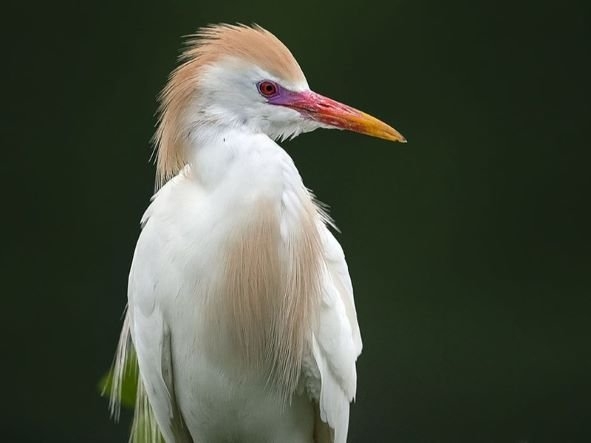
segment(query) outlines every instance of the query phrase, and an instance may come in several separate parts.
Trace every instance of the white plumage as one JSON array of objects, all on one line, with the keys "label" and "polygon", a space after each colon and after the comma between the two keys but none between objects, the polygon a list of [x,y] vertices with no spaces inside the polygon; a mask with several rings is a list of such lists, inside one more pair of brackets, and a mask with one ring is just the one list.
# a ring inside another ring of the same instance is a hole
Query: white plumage
[{"label": "white plumage", "polygon": [[356,360],[362,348],[350,279],[343,251],[327,227],[328,219],[305,186],[291,158],[273,141],[322,127],[339,127],[403,142],[402,136],[388,126],[360,112],[310,92],[301,70],[285,46],[263,28],[223,25],[202,30],[185,54],[184,63],[176,70],[164,92],[158,134],[158,170],[164,184],[145,213],[129,277],[128,309],[115,365],[114,396],[115,408],[125,366],[136,354],[140,377],[133,439],[157,438],[156,426],[167,442],[219,442],[344,443],[347,437],[350,404],[356,392]]}]

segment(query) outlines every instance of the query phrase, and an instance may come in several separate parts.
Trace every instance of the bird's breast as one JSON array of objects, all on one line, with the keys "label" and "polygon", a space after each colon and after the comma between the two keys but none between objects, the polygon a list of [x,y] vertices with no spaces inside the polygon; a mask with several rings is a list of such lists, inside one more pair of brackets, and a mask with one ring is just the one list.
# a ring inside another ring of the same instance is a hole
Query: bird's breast
[{"label": "bird's breast", "polygon": [[250,368],[263,368],[281,391],[290,394],[296,387],[304,354],[309,343],[320,295],[320,277],[322,266],[322,254],[318,226],[318,212],[307,190],[286,187],[276,196],[270,193],[251,194],[234,208],[234,221],[220,242],[216,264],[219,276],[213,296],[209,298],[207,318],[212,329],[221,328],[244,365]]},{"label": "bird's breast", "polygon": [[[161,260],[172,262],[175,269],[167,278],[177,275],[182,286],[166,301],[172,324],[179,324],[179,334],[184,334],[179,352],[185,355],[197,354],[225,373],[243,374],[254,373],[269,381],[286,397],[295,391],[316,320],[320,298],[320,284],[324,261],[319,229],[323,225],[319,211],[289,156],[269,139],[257,137],[230,148],[223,144],[205,149],[196,159],[197,164],[176,180],[153,202],[163,208],[159,217],[160,228],[174,241],[167,243],[165,252],[157,251]],[[215,149],[230,149],[232,153],[218,154]],[[192,321],[195,328],[180,327]]]}]

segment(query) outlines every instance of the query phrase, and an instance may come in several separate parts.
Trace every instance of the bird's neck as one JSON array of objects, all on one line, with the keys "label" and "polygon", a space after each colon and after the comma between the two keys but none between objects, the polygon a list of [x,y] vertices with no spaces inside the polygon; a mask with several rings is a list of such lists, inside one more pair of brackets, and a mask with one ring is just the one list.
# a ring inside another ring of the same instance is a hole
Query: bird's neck
[{"label": "bird's neck", "polygon": [[[203,125],[198,127],[190,134],[188,158],[195,178],[202,185],[210,189],[227,184],[231,182],[247,181],[241,191],[247,190],[253,186],[262,185],[278,185],[282,183],[260,183],[261,179],[268,178],[269,173],[277,176],[282,166],[278,156],[283,150],[264,134],[253,133],[246,128],[238,128],[220,125]],[[285,181],[289,181],[289,177],[280,177]]]},{"label": "bird's neck", "polygon": [[225,237],[219,248],[225,268],[225,276],[220,281],[222,285],[211,305],[212,314],[209,318],[229,331],[231,339],[247,365],[269,368],[269,376],[285,394],[292,394],[299,379],[301,363],[308,348],[320,298],[320,282],[322,271],[322,247],[321,243],[322,215],[303,183],[293,162],[286,152],[265,135],[233,129],[223,130],[219,129],[194,133],[191,169],[192,175],[212,198],[211,205],[224,221]]}]

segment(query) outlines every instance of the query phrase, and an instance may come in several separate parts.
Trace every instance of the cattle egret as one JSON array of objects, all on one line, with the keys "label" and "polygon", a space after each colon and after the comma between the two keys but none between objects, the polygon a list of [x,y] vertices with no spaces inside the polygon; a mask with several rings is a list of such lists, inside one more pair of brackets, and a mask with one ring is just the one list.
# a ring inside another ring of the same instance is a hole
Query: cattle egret
[{"label": "cattle egret", "polygon": [[362,348],[350,278],[342,249],[327,227],[330,220],[305,186],[290,156],[274,141],[288,139],[317,128],[345,129],[393,141],[406,141],[399,132],[374,117],[311,91],[300,67],[288,49],[274,35],[259,26],[223,25],[202,28],[190,41],[161,96],[160,117],[156,136],[158,189],[142,219],[142,231],[135,250],[128,283],[128,306],[114,367],[112,410],[117,414],[123,376],[129,365],[139,365],[138,394],[131,440],[158,441],[160,432],[166,442],[344,443],[347,437],[350,404],[356,393],[356,360]]}]

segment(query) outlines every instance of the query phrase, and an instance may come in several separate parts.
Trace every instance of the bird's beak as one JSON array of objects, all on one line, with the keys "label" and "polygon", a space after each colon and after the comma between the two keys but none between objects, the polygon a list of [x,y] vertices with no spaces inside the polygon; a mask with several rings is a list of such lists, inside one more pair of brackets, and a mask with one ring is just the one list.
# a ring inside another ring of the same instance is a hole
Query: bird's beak
[{"label": "bird's beak", "polygon": [[392,141],[396,141],[406,143],[406,139],[396,130],[387,124],[372,116],[347,105],[341,103],[311,91],[306,91],[293,94],[283,105],[297,110],[309,118],[334,128],[353,131],[359,133]]}]

